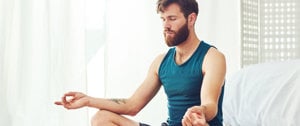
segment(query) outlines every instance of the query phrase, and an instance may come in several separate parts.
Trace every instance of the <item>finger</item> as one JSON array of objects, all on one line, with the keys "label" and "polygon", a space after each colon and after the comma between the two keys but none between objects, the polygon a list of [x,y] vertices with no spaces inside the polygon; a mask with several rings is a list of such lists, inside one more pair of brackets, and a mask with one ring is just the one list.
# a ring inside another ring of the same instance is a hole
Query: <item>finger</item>
[{"label": "finger", "polygon": [[193,111],[193,113],[197,113],[197,114],[202,116],[204,113],[202,110],[197,110]]},{"label": "finger", "polygon": [[182,120],[182,124],[185,126],[192,126],[192,125],[191,121],[187,115],[185,115]]},{"label": "finger", "polygon": [[64,108],[69,109],[70,109],[70,105],[68,104],[64,104],[64,103],[60,101],[57,101],[53,103],[57,105],[62,105]]},{"label": "finger", "polygon": [[182,126],[186,126],[184,120],[184,119],[181,120]]},{"label": "finger", "polygon": [[186,119],[182,119],[182,126],[188,126]]},{"label": "finger", "polygon": [[196,126],[206,126],[206,121],[203,119],[196,119],[195,121],[194,119],[193,125]]},{"label": "finger", "polygon": [[196,118],[197,120],[197,114],[192,112],[190,108],[186,113],[184,117],[185,119],[185,123],[187,123],[187,125],[192,125],[195,120]]},{"label": "finger", "polygon": [[68,103],[66,99],[66,96],[64,96],[61,98],[62,104],[67,104]]},{"label": "finger", "polygon": [[62,98],[63,103],[68,103],[72,101],[74,98],[75,100],[75,96],[77,92],[68,92],[67,94],[66,92]]},{"label": "finger", "polygon": [[186,120],[187,122],[186,115],[184,115],[182,120],[181,121],[183,126],[186,126]]},{"label": "finger", "polygon": [[184,116],[188,118],[189,118],[190,121],[190,116],[192,112],[192,109],[190,107],[186,112]]},{"label": "finger", "polygon": [[74,96],[79,92],[67,92],[69,93],[65,93],[64,96]]},{"label": "finger", "polygon": [[64,96],[67,102],[72,102],[72,101],[82,98],[80,96],[81,94],[77,92],[69,92],[64,95]]},{"label": "finger", "polygon": [[190,113],[202,113],[203,111],[201,107],[199,106],[195,106],[188,109],[189,114]]},{"label": "finger", "polygon": [[192,122],[194,125],[197,124],[200,118],[198,114],[196,113],[192,113],[191,115],[193,119]]},{"label": "finger", "polygon": [[58,101],[57,101],[55,102],[54,103],[54,104],[59,105],[63,105],[62,102]]},{"label": "finger", "polygon": [[192,113],[191,116],[192,119],[196,119],[201,117],[202,116],[197,113]]},{"label": "finger", "polygon": [[189,121],[190,122],[191,122],[195,119],[194,114],[196,114],[190,111],[188,111],[185,116]]},{"label": "finger", "polygon": [[194,118],[204,118],[205,116],[203,112],[197,113],[198,112],[194,112],[190,115],[193,115]]},{"label": "finger", "polygon": [[199,106],[194,106],[188,109],[192,112],[197,112],[201,111],[201,107]]},{"label": "finger", "polygon": [[201,126],[202,126],[206,124],[206,120],[205,117],[200,115],[196,113],[194,113],[192,114],[194,119],[192,123],[194,124],[192,125]]},{"label": "finger", "polygon": [[185,126],[191,126],[193,125],[189,122],[185,122]]},{"label": "finger", "polygon": [[70,104],[64,104],[63,107],[67,109],[71,109],[71,108]]},{"label": "finger", "polygon": [[193,113],[189,112],[191,113],[186,113],[186,114],[183,119],[183,123],[184,123],[188,126],[194,124],[195,126],[195,121],[199,118],[197,113]]}]

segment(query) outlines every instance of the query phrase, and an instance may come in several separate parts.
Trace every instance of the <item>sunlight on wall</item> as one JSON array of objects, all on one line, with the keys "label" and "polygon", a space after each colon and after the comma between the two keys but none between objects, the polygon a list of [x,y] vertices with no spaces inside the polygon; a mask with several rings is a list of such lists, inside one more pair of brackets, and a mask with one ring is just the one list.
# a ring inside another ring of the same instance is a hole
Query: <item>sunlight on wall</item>
[{"label": "sunlight on wall", "polygon": [[[104,58],[105,45],[105,4],[106,6],[105,0],[87,0],[86,3],[86,36],[87,48],[86,46],[87,62],[87,94],[94,97],[104,97],[105,91],[105,87],[104,82],[105,84],[104,66],[105,61],[104,63],[105,57]],[[98,110],[99,109],[92,108],[88,108],[88,112],[89,124],[90,126],[90,121],[93,116]]]},{"label": "sunlight on wall", "polygon": [[[94,57],[89,62],[87,66],[87,84],[88,82],[87,89],[88,93],[90,96],[99,97],[104,97],[105,92],[104,87],[104,61],[104,47],[100,48]],[[89,118],[91,121],[92,116],[99,110],[93,108],[89,108]]]},{"label": "sunlight on wall", "polygon": [[[162,33],[162,29],[160,19],[155,10],[155,1],[151,1],[131,0],[127,1],[113,0],[109,0],[107,7],[107,45],[106,64],[107,68],[106,79],[106,97],[127,97],[131,96],[144,79],[148,71],[150,65],[156,56],[165,51],[167,47],[164,42]],[[167,108],[165,97],[163,93],[159,93],[136,117],[133,117],[134,120],[141,121],[155,125],[159,125],[160,122],[166,120],[166,106]],[[160,115],[155,113],[160,112]]]},{"label": "sunlight on wall", "polygon": [[86,28],[89,29],[100,29],[104,28],[105,23],[104,25],[105,19],[104,21],[105,13],[105,0],[86,0]]}]

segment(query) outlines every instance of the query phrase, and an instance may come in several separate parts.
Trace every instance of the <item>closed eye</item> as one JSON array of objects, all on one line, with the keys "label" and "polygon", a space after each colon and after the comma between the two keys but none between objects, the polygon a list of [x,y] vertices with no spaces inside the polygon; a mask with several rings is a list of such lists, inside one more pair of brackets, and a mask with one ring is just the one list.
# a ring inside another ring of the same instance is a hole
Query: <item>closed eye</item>
[{"label": "closed eye", "polygon": [[163,22],[167,20],[172,21],[178,20],[177,19],[177,17],[175,16],[168,16],[167,19],[163,17],[161,17],[161,19]]},{"label": "closed eye", "polygon": [[177,18],[173,16],[172,16],[168,18],[170,19],[168,20],[175,21]]}]

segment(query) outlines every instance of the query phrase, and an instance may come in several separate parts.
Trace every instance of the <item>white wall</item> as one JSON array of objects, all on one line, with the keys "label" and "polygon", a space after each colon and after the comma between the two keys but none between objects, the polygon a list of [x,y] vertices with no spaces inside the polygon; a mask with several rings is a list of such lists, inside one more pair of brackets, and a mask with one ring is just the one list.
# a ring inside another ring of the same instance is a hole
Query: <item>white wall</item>
[{"label": "white wall", "polygon": [[222,52],[223,52],[226,57],[227,65],[227,75],[229,75],[240,69],[240,0],[198,0],[199,8],[199,13],[197,23],[197,32],[201,39],[209,42],[214,45]]}]

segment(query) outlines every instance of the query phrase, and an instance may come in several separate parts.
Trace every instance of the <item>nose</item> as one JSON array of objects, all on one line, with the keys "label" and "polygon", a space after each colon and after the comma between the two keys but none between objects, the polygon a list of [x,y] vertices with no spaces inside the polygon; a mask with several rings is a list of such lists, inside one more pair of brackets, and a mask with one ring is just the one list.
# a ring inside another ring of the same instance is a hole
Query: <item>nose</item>
[{"label": "nose", "polygon": [[171,29],[171,26],[169,22],[168,21],[164,21],[163,24],[163,26],[165,30],[170,29]]}]

